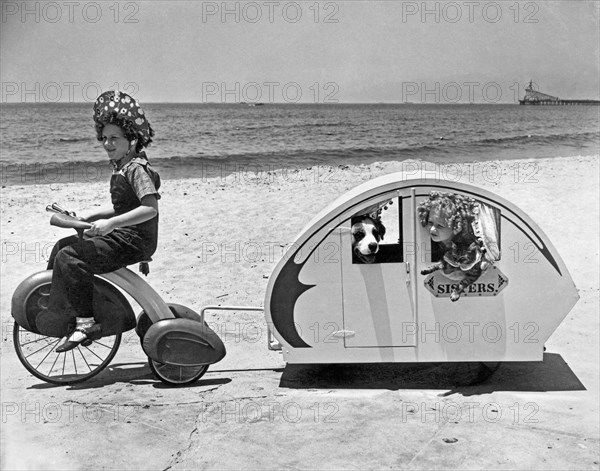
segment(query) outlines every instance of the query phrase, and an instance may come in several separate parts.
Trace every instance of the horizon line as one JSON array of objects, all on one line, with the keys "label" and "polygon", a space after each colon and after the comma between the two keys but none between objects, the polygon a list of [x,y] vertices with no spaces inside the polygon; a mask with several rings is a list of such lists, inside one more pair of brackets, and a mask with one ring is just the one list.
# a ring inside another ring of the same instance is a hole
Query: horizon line
[{"label": "horizon line", "polygon": [[[383,101],[373,102],[330,102],[326,103],[320,102],[300,102],[296,103],[284,102],[215,102],[201,102],[191,101],[187,102],[173,101],[144,101],[144,105],[153,104],[184,104],[207,105],[237,105],[235,106],[245,105],[249,106],[254,105],[262,106],[275,105],[434,105],[516,105],[520,103],[516,102],[499,102],[495,103],[485,102],[432,103],[424,102],[387,102]],[[39,102],[0,102],[0,105],[43,105],[66,104],[93,104],[93,101],[59,101],[53,102],[41,101]]]}]

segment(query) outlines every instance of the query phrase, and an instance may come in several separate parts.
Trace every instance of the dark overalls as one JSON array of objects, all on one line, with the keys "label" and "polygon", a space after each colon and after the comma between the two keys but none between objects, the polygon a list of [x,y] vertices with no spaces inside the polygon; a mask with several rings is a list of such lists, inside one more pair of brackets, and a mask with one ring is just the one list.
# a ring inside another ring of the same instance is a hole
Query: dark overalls
[{"label": "dark overalls", "polygon": [[[76,235],[59,240],[53,249],[47,267],[53,270],[50,298],[48,308],[53,312],[69,311],[69,306],[74,312],[65,315],[80,317],[93,317],[93,274],[103,274],[149,259],[157,248],[158,213],[154,218],[134,226],[119,228],[104,236],[97,236],[86,238],[81,243]],[[156,193],[160,186],[160,177],[152,168],[146,159],[145,154],[141,153],[129,162],[118,172],[112,175],[110,185],[111,200],[116,215],[121,215],[142,205],[127,176],[132,170],[126,168],[132,165],[140,166],[153,183]],[[133,168],[133,172],[139,172],[139,168]]]}]

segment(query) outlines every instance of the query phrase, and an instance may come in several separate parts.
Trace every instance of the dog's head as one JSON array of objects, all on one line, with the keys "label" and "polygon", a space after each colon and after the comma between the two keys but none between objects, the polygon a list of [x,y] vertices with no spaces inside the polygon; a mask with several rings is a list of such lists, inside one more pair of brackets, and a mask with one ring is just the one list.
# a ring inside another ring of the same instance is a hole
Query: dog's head
[{"label": "dog's head", "polygon": [[354,256],[361,262],[369,264],[375,262],[375,256],[379,249],[379,243],[383,238],[385,234],[385,228],[380,219],[367,216],[360,216],[352,218],[352,248]]}]

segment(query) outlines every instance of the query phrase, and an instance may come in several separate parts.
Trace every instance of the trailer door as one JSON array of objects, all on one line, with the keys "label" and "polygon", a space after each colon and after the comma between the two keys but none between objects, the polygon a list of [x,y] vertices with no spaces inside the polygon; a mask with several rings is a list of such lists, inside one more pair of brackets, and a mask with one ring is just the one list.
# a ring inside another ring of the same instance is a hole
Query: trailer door
[{"label": "trailer door", "polygon": [[411,201],[410,195],[400,195],[392,199],[393,204],[383,213],[381,219],[386,227],[386,233],[374,263],[365,264],[352,259],[352,236],[349,228],[342,230],[340,234],[344,332],[345,347],[393,347],[416,346],[414,333],[415,319],[411,281],[410,264],[405,258],[406,247],[410,247],[413,231],[409,224],[403,224],[403,213],[409,218]]}]

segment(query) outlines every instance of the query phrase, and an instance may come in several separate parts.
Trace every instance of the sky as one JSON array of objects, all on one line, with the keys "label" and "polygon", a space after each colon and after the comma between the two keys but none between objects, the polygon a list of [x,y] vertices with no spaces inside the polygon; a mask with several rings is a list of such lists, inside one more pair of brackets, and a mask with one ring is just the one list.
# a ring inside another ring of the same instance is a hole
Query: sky
[{"label": "sky", "polygon": [[2,84],[2,103],[35,102],[92,102],[101,91],[117,87],[144,102],[376,103],[466,103],[514,103],[525,94],[524,87],[532,79],[539,90],[563,98],[600,98],[600,3],[596,1],[314,1],[123,1],[79,1],[29,2],[1,0],[0,77]]}]

